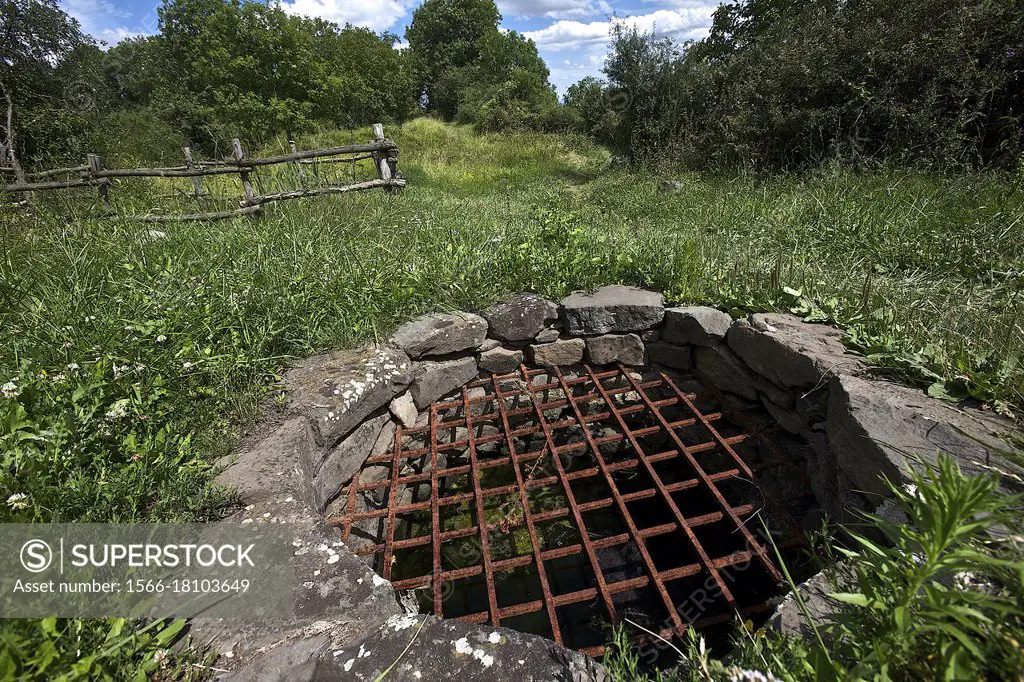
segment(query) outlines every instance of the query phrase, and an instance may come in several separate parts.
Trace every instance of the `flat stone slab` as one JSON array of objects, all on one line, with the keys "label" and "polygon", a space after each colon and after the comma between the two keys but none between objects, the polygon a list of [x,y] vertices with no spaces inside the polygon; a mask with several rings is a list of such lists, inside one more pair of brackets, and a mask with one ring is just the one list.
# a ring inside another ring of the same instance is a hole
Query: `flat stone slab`
[{"label": "flat stone slab", "polygon": [[582,362],[585,345],[584,339],[562,339],[548,344],[536,344],[529,347],[528,352],[530,358],[533,363],[543,366],[564,366],[576,364]]},{"label": "flat stone slab", "polygon": [[586,349],[589,360],[592,364],[601,365],[616,363],[636,366],[643,365],[645,357],[644,346],[639,336],[635,334],[609,334],[601,336],[586,338]]},{"label": "flat stone slab", "polygon": [[480,369],[499,374],[506,374],[516,371],[522,363],[524,358],[524,353],[520,350],[508,349],[502,347],[498,347],[480,354],[479,363]]},{"label": "flat stone slab", "polygon": [[850,351],[842,344],[842,331],[823,325],[806,323],[794,316],[786,314],[765,313],[752,315],[748,320],[737,320],[730,328],[727,337],[728,346],[754,371],[782,387],[815,386],[821,379],[841,374],[848,375],[861,373],[867,368],[861,357]]},{"label": "flat stone slab", "polygon": [[360,469],[370,454],[389,418],[386,412],[364,422],[349,435],[335,446],[326,452],[318,466],[314,468],[313,484],[319,497],[319,507],[322,511],[339,493],[342,488]]},{"label": "flat stone slab", "polygon": [[347,647],[324,656],[318,671],[321,680],[353,680],[369,682],[380,679],[389,668],[386,679],[416,682],[486,680],[490,682],[515,682],[563,680],[575,682],[603,682],[607,678],[594,661],[542,638],[508,629],[474,625],[452,620],[441,620],[427,614],[390,617],[379,629],[355,646]]},{"label": "flat stone slab", "polygon": [[713,308],[702,306],[668,308],[665,312],[664,326],[661,332],[662,340],[677,344],[687,344],[699,346],[715,346],[723,341],[733,321],[732,316]]},{"label": "flat stone slab", "polygon": [[1002,483],[1014,492],[1024,488],[1020,482],[1024,469],[1003,457],[1001,452],[1012,452],[1016,449],[1002,438],[1013,430],[1013,424],[976,410],[962,410],[928,397],[918,390],[894,384],[848,376],[837,376],[830,382],[826,431],[830,451],[839,469],[857,489],[888,498],[888,488],[879,477],[883,474],[896,483],[905,481],[916,457],[930,463],[937,461],[937,452],[942,451],[954,457],[965,474],[975,475],[988,471],[1003,472]]},{"label": "flat stone slab", "polygon": [[442,356],[478,348],[485,340],[488,329],[488,323],[483,317],[469,313],[434,313],[403,324],[392,337],[391,341],[408,354],[410,358],[415,359],[431,356]]},{"label": "flat stone slab", "polygon": [[482,314],[489,324],[490,336],[507,342],[526,341],[532,339],[548,325],[558,319],[558,308],[556,304],[536,294],[530,293],[518,293],[484,311]]},{"label": "flat stone slab", "polygon": [[568,333],[576,335],[594,335],[612,332],[625,332],[642,331],[660,324],[664,316],[664,297],[659,293],[628,286],[614,285],[600,288],[592,293],[576,292],[561,301],[561,315]]},{"label": "flat stone slab", "polygon": [[[190,620],[190,634],[220,655],[216,667],[231,670],[247,668],[249,672],[225,679],[250,680],[302,679],[302,661],[329,646],[339,647],[367,636],[386,616],[402,612],[390,583],[377,576],[340,541],[336,530],[326,525],[312,479],[310,460],[318,451],[306,418],[299,416],[287,420],[259,440],[222,459],[223,468],[215,483],[238,490],[243,506],[225,521],[248,524],[292,524],[295,534],[290,562],[296,581],[295,616],[285,618],[210,619],[200,618]],[[288,672],[276,677],[272,675],[275,670]]]},{"label": "flat stone slab", "polygon": [[265,501],[276,501],[281,504],[290,497],[298,506],[315,512],[320,505],[312,486],[313,468],[319,452],[311,426],[306,418],[298,416],[287,420],[254,442],[244,445],[218,462],[220,470],[215,479],[214,484],[239,491],[245,504],[261,503]]},{"label": "flat stone slab", "polygon": [[851,568],[844,564],[817,574],[796,587],[813,622],[807,620],[794,594],[791,592],[784,597],[766,626],[783,634],[802,638],[809,642],[816,642],[814,626],[823,634],[827,625],[834,623],[843,605],[831,597],[831,593],[856,591],[856,580]]},{"label": "flat stone slab", "polygon": [[283,380],[288,392],[287,408],[289,412],[307,417],[311,423],[319,445],[328,448],[336,444],[371,414],[388,403],[410,383],[411,363],[407,355],[399,349],[385,346],[381,348],[366,347],[309,358],[287,372]]},{"label": "flat stone slab", "polygon": [[478,372],[476,360],[472,357],[437,362],[429,361],[418,363],[414,370],[415,378],[410,389],[410,393],[417,408],[422,411],[442,396],[459,387],[476,377]]}]

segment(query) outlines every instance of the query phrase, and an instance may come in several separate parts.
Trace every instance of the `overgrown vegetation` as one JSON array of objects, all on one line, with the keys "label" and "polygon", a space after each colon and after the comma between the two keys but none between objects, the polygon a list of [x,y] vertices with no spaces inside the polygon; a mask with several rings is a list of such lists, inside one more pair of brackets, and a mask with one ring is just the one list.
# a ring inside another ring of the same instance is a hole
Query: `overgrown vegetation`
[{"label": "overgrown vegetation", "polygon": [[993,164],[1017,166],[1024,134],[1024,5],[1018,0],[810,0],[743,0],[718,8],[709,37],[683,46],[620,27],[605,68],[606,83],[590,78],[570,88],[566,102],[580,114],[587,129],[622,156],[636,162],[678,163],[690,167],[796,168],[814,166],[830,160],[861,166],[889,164],[927,168],[971,168]]},{"label": "overgrown vegetation", "polygon": [[[265,144],[278,134],[403,121],[425,112],[485,130],[577,131],[587,133],[630,163],[702,168],[794,169],[835,162],[863,167],[886,165],[938,170],[1018,165],[1024,139],[1024,7],[1019,0],[855,0],[742,0],[719,7],[709,37],[683,45],[615,24],[614,45],[604,67],[605,81],[590,77],[571,87],[560,105],[536,45],[515,31],[504,31],[495,0],[426,0],[415,11],[401,50],[398,36],[286,14],[278,5],[226,0],[162,0],[158,35],[126,40],[104,52],[51,0],[2,0],[0,32],[11,37],[0,49],[0,83],[15,103],[15,150],[25,165],[60,165],[92,152],[134,161],[178,157],[184,143],[212,153],[239,135],[251,145]],[[108,131],[131,128],[132,149]]]},{"label": "overgrown vegetation", "polygon": [[[79,164],[87,152],[99,153],[120,164],[173,160],[178,166],[184,144],[208,153],[230,154],[230,139],[241,136],[251,148],[271,142],[276,135],[404,121],[423,112],[478,125],[482,129],[561,129],[569,126],[535,45],[518,33],[499,31],[500,15],[493,0],[430,0],[417,9],[407,33],[409,47],[398,49],[399,36],[288,14],[277,4],[226,0],[164,0],[159,8],[159,34],[127,39],[105,51],[51,0],[1,0],[0,35],[9,36],[0,47],[0,95],[9,94],[12,107],[11,132],[0,116],[0,144],[14,134],[14,163],[37,168]],[[130,129],[131,136],[110,134]]]},{"label": "overgrown vegetation", "polygon": [[681,654],[679,667],[666,675],[644,673],[640,654],[621,631],[606,661],[615,680],[766,680],[765,672],[780,680],[1017,680],[1024,674],[1024,650],[1019,639],[1024,628],[1024,548],[1020,537],[1006,534],[1020,514],[1021,498],[999,494],[995,476],[966,477],[949,456],[941,455],[935,468],[920,470],[906,488],[891,484],[894,502],[906,517],[901,524],[880,516],[868,515],[866,521],[883,532],[890,544],[879,543],[857,533],[851,533],[851,548],[836,547],[850,573],[849,582],[837,586],[833,595],[843,606],[830,623],[816,623],[806,639],[761,630],[754,635],[743,629],[735,636],[736,648],[724,662],[711,656],[698,634],[693,633]]},{"label": "overgrown vegetation", "polygon": [[[217,442],[251,414],[258,395],[284,358],[384,336],[398,322],[433,307],[480,308],[510,291],[529,289],[557,298],[571,290],[620,281],[665,291],[671,300],[709,302],[735,312],[789,308],[808,318],[847,325],[852,343],[867,350],[885,372],[920,382],[936,393],[969,394],[1007,411],[1024,396],[1019,262],[1024,245],[1009,237],[1024,215],[1024,195],[994,175],[949,180],[913,173],[861,176],[834,169],[801,178],[687,176],[679,194],[660,194],[654,181],[622,171],[608,171],[606,154],[582,140],[541,135],[487,135],[422,119],[395,131],[411,187],[401,196],[376,194],[305,202],[254,221],[173,226],[162,240],[138,225],[62,216],[84,204],[53,198],[4,234],[0,323],[4,387],[2,440],[7,473],[0,494],[27,493],[31,501],[23,510],[4,510],[10,520],[116,520],[208,518],[220,502],[196,485]],[[151,202],[142,184],[124,201]],[[312,142],[330,145],[327,133]]]}]

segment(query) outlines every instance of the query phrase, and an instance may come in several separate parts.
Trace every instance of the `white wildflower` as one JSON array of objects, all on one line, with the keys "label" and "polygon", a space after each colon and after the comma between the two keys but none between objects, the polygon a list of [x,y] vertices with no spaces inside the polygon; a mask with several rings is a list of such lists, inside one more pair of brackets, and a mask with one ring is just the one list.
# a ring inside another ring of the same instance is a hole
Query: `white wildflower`
[{"label": "white wildflower", "polygon": [[192,362],[188,361],[184,362],[182,366],[184,370],[188,370],[192,368],[194,366]]},{"label": "white wildflower", "polygon": [[781,682],[773,674],[754,670],[736,669],[731,672],[729,679],[730,682]]},{"label": "white wildflower", "polygon": [[156,342],[158,343],[162,343],[166,341],[167,339],[166,335],[162,334],[161,334],[156,337]]},{"label": "white wildflower", "polygon": [[73,362],[67,365],[66,368],[71,371],[77,371],[80,367],[77,363]]},{"label": "white wildflower", "polygon": [[20,394],[20,389],[13,380],[12,380],[0,386],[0,394],[6,398],[14,398]]},{"label": "white wildflower", "polygon": [[105,414],[106,421],[114,421],[126,417],[128,414],[128,402],[125,400],[120,400],[115,403],[109,408]]},{"label": "white wildflower", "polygon": [[16,493],[11,495],[7,499],[7,504],[11,509],[16,510],[25,509],[28,505],[28,495],[24,493]]}]

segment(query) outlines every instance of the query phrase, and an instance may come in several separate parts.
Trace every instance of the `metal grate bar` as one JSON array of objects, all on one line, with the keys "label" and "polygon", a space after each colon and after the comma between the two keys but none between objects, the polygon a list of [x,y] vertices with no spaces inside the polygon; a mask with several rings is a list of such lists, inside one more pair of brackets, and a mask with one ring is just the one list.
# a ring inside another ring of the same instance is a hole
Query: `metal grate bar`
[{"label": "metal grate bar", "polygon": [[[610,472],[600,451],[588,429],[584,427],[583,432],[591,452],[603,474],[606,482],[610,489],[624,521],[626,522],[630,535],[641,554],[647,571],[666,607],[677,633],[680,637],[684,636],[687,626],[682,621],[662,580],[646,545],[645,539],[638,528]],[[583,417],[576,400],[572,397],[572,390],[564,380],[562,372],[555,366],[554,371],[567,396],[572,409],[579,419]],[[609,401],[609,412],[615,413],[615,406]],[[595,570],[600,571],[600,567],[595,565]]]},{"label": "metal grate bar", "polygon": [[[605,392],[600,380],[594,377],[593,371],[589,366],[585,366],[585,370],[593,379],[595,385],[601,393],[633,448],[637,456],[661,494],[662,499],[667,503],[681,528],[703,564],[711,574],[723,595],[733,610],[737,608],[736,600],[682,513],[679,509],[653,465],[648,459],[643,449],[631,431],[621,415],[616,412],[612,398]],[[637,390],[638,395],[650,406],[650,400],[642,390]],[[624,369],[622,373],[628,381],[632,379]]]},{"label": "metal grate bar", "polygon": [[[638,388],[636,381],[625,370],[623,373],[628,382],[636,389],[638,394],[647,405],[673,440],[704,484],[705,488],[711,492],[717,502],[743,536],[748,546],[755,552],[762,564],[776,582],[783,582],[783,577],[768,556],[763,546],[757,542],[745,524],[734,511],[713,481],[711,480],[676,432],[642,389]],[[714,438],[721,443],[736,460],[742,461],[730,447],[722,442],[721,437],[706,420],[701,419],[705,427],[711,430]],[[680,396],[695,415],[701,415],[693,403],[680,393]],[[743,469],[752,479],[752,472],[744,463]],[[662,373],[661,375],[667,382],[669,378]],[[673,511],[678,509],[672,501]]]},{"label": "metal grate bar", "polygon": [[544,565],[544,560],[537,534],[535,523],[535,517],[530,508],[527,490],[527,484],[523,478],[521,467],[522,460],[517,453],[509,422],[505,401],[502,396],[502,392],[496,377],[492,377],[492,384],[497,397],[496,401],[504,430],[514,472],[519,490],[519,497],[523,509],[524,519],[530,539],[532,550],[549,622],[555,643],[562,644],[563,640],[557,617],[554,601]]},{"label": "metal grate bar", "polygon": [[594,571],[597,584],[597,590],[603,601],[613,625],[617,625],[619,621],[617,611],[608,588],[591,540],[584,524],[580,510],[563,465],[557,453],[551,430],[538,403],[532,400],[533,390],[530,385],[530,380],[526,368],[521,366],[521,371],[527,390],[531,392],[531,398],[537,418],[544,433],[551,460],[554,464],[564,492],[570,504],[571,511],[588,558]]},{"label": "metal grate bar", "polygon": [[498,610],[491,555],[489,547],[489,531],[485,516],[485,504],[482,492],[478,466],[476,445],[473,433],[473,427],[471,409],[467,389],[462,389],[465,422],[466,425],[471,467],[470,475],[473,488],[473,495],[476,511],[483,564],[492,623],[496,626],[500,624],[501,615]]},{"label": "metal grate bar", "polygon": [[385,579],[390,580],[394,556],[394,539],[396,522],[397,498],[398,483],[400,471],[400,458],[403,427],[399,424],[396,428],[394,451],[392,461],[392,474],[388,497],[388,515],[383,572]]},{"label": "metal grate bar", "polygon": [[[433,576],[437,576],[442,572],[441,555],[441,536],[440,511],[438,483],[437,414],[436,408],[432,405],[430,416],[430,444],[431,460],[430,483],[431,535],[432,561]],[[432,597],[435,616],[442,617],[443,594],[442,589],[443,585],[440,580],[434,580],[432,586]]]},{"label": "metal grate bar", "polygon": [[[575,642],[573,620],[560,620],[560,609],[592,603],[602,604],[612,624],[619,623],[619,601],[637,590],[652,589],[651,596],[666,612],[659,635],[682,637],[690,627],[711,625],[764,610],[768,602],[742,603],[723,578],[727,568],[751,564],[774,585],[781,577],[766,551],[745,526],[744,519],[761,510],[749,498],[730,504],[716,484],[732,480],[751,481],[758,471],[792,464],[775,448],[750,463],[736,451],[749,435],[723,435],[721,412],[702,413],[695,402],[698,395],[684,391],[668,374],[660,373],[647,380],[632,377],[626,367],[599,372],[586,365],[578,375],[568,375],[557,368],[488,376],[463,386],[459,400],[432,404],[427,425],[396,428],[393,452],[367,459],[365,466],[388,465],[389,479],[360,483],[358,473],[348,485],[340,516],[328,519],[350,543],[356,521],[386,518],[386,528],[354,548],[356,554],[375,557],[382,574],[398,590],[430,590],[434,615],[452,617],[455,606],[447,601],[446,582],[478,580],[486,592],[486,605],[465,603],[454,615],[467,622],[499,624],[511,618],[543,613],[556,643]],[[674,604],[670,584],[711,578],[729,608],[724,612],[686,617]],[[514,570],[535,570],[539,584],[514,593],[513,604],[500,601],[499,588]],[[479,543],[471,564],[446,569],[443,544],[467,539]],[[579,536],[555,547],[544,547],[539,523],[566,522]],[[396,551],[425,551],[430,550],[429,575],[424,567],[395,576]],[[786,530],[778,546],[787,549],[801,544],[799,528],[784,505],[762,493],[766,501],[779,508]],[[557,594],[555,560],[570,560],[567,566],[584,580]],[[602,566],[603,556],[624,558],[627,544],[631,567],[626,577],[609,578]],[[644,525],[629,505],[655,502],[670,513]],[[686,537],[685,552],[665,554],[661,545],[647,543],[680,531]],[[410,522],[403,536],[396,536],[399,517],[429,512],[429,534]],[[686,515],[673,495],[702,491],[711,496]],[[359,508],[360,493],[386,492],[386,508]],[[717,531],[694,532],[714,523],[742,535],[733,542],[716,541]],[[620,530],[585,521],[584,513],[614,514]],[[531,505],[531,491],[556,490],[558,499],[539,508]],[[503,518],[487,520],[487,501],[502,499]],[[407,463],[430,460],[430,472],[403,470]],[[517,550],[516,529],[525,527],[530,547]],[[505,534],[513,555],[495,555],[503,544],[494,533]],[[429,483],[429,500],[405,494]],[[453,509],[458,526],[446,531],[441,518],[450,518]],[[453,478],[466,476],[470,488],[451,487]],[[588,654],[603,652],[603,645],[577,647]],[[671,472],[672,479],[663,478],[655,464]],[[483,396],[470,396],[470,388],[484,388]],[[481,424],[496,432],[475,435]],[[658,445],[643,447],[643,438],[654,438]],[[630,483],[631,471],[644,476]],[[456,441],[463,426],[467,436]]]}]

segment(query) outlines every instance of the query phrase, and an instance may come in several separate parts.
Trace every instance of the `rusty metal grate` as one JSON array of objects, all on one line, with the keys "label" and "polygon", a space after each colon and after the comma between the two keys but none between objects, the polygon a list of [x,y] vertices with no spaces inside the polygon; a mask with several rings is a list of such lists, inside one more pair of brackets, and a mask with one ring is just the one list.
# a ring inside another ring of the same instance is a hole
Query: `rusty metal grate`
[{"label": "rusty metal grate", "polygon": [[[599,656],[604,644],[566,636],[582,608],[602,613],[605,621],[616,625],[640,603],[660,611],[655,630],[662,637],[683,636],[689,626],[706,627],[768,611],[782,581],[771,547],[757,533],[762,524],[749,522],[768,503],[782,521],[782,547],[798,545],[802,534],[783,502],[766,498],[753,482],[759,471],[790,464],[780,457],[759,458],[739,453],[751,439],[714,411],[701,411],[697,391],[689,392],[686,378],[651,371],[645,376],[624,367],[599,372],[586,365],[580,371],[520,368],[516,374],[488,376],[464,386],[459,399],[431,405],[428,423],[411,428],[397,427],[392,453],[368,459],[363,470],[342,493],[343,511],[331,520],[349,541],[354,528],[376,523],[377,535],[355,547],[356,554],[373,555],[379,572],[398,590],[420,590],[434,615],[516,628],[515,619],[528,616],[546,621],[545,633],[557,642]],[[719,606],[693,614],[679,605],[697,584],[716,594]],[[504,591],[506,575],[529,569],[530,588]],[[457,543],[469,543],[468,565],[452,565],[445,552]],[[461,584],[477,598],[447,600]],[[636,560],[632,569],[621,565],[625,545]],[[552,540],[551,523],[558,523],[563,541]],[[559,579],[565,569],[575,573],[576,580]],[[419,560],[399,559],[412,551]],[[559,613],[576,606],[576,615]]]}]

